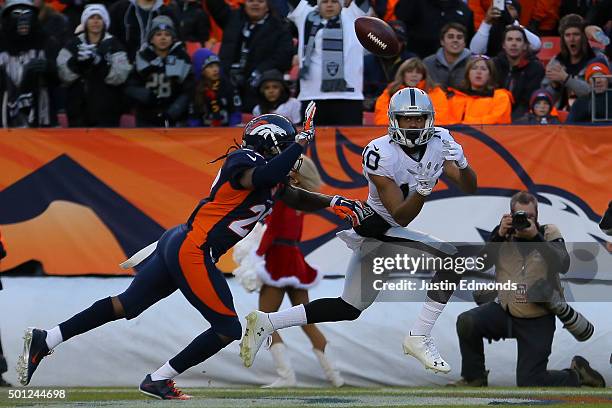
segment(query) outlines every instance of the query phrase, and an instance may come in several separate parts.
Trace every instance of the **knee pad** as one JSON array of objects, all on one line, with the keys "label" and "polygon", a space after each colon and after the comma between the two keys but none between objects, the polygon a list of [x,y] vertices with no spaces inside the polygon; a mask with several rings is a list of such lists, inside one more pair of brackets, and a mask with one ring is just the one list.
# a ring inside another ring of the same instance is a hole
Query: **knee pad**
[{"label": "knee pad", "polygon": [[241,324],[238,318],[234,317],[232,320],[227,322],[222,325],[217,324],[217,325],[212,326],[213,331],[232,340],[237,340],[241,339],[242,335],[242,329]]},{"label": "knee pad", "polygon": [[469,313],[465,312],[459,315],[457,319],[456,326],[457,333],[459,337],[466,338],[471,336],[473,332],[473,317]]}]

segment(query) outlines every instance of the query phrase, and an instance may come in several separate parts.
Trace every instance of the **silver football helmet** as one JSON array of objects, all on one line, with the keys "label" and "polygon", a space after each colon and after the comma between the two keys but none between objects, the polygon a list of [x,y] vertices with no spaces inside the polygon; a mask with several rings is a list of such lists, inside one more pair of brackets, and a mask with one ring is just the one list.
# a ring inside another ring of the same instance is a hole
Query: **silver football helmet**
[{"label": "silver football helmet", "polygon": [[[434,134],[434,120],[435,112],[431,100],[426,92],[418,88],[407,87],[398,91],[391,97],[388,110],[389,124],[388,132],[390,137],[398,144],[410,147],[427,144]],[[398,116],[426,116],[425,127],[421,129],[408,129],[399,127]]]}]

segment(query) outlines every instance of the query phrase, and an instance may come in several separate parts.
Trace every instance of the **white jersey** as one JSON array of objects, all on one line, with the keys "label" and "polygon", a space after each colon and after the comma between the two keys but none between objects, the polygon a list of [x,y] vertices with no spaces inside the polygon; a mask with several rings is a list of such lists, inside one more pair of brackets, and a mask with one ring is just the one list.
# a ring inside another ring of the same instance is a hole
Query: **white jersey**
[{"label": "white jersey", "polygon": [[412,171],[416,172],[419,163],[432,162],[432,165],[443,165],[445,160],[443,153],[443,141],[454,141],[447,128],[435,127],[435,134],[427,144],[425,152],[421,160],[417,161],[404,152],[400,146],[391,139],[388,134],[373,140],[365,147],[363,154],[363,173],[368,181],[369,192],[367,202],[369,206],[387,222],[392,226],[400,226],[393,218],[383,204],[376,188],[369,176],[374,175],[390,178],[402,189],[405,197],[416,189],[417,183]]}]

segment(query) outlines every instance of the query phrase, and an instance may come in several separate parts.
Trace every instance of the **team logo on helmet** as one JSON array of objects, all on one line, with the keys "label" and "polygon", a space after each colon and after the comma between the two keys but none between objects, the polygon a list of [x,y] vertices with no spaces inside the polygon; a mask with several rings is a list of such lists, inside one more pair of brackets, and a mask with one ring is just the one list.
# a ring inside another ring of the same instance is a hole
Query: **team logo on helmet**
[{"label": "team logo on helmet", "polygon": [[271,137],[276,142],[276,135],[280,135],[283,136],[287,135],[286,130],[279,126],[271,123],[266,122],[262,123],[258,122],[258,123],[253,124],[253,129],[248,132],[249,134],[263,136],[264,138]]}]

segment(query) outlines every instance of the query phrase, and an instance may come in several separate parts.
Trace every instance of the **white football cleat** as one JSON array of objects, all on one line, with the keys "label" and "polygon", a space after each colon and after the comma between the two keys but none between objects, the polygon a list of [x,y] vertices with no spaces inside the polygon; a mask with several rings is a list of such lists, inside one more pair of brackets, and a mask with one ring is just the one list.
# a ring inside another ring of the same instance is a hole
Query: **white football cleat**
[{"label": "white football cleat", "polygon": [[262,344],[274,331],[274,329],[267,314],[259,311],[253,311],[246,316],[247,324],[244,335],[240,343],[240,356],[245,367],[250,367],[253,363],[254,359]]},{"label": "white football cleat", "polygon": [[408,334],[405,338],[403,344],[403,349],[405,354],[413,356],[417,359],[424,365],[426,369],[430,369],[437,372],[447,373],[451,371],[451,367],[441,356],[431,336],[415,335]]}]

